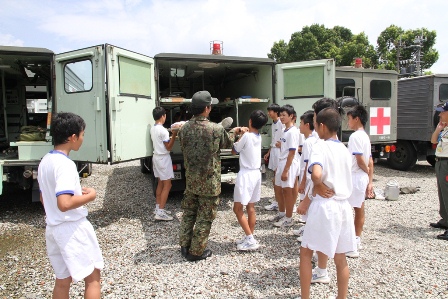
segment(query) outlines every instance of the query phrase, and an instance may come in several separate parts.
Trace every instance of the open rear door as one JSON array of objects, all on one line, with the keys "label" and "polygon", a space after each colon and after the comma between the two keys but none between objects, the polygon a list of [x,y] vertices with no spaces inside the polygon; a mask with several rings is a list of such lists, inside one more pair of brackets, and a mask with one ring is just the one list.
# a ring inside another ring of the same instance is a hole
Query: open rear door
[{"label": "open rear door", "polygon": [[324,59],[322,60],[296,62],[276,65],[276,102],[281,106],[287,104],[292,105],[295,109],[298,116],[311,109],[314,102],[323,97],[327,97],[334,98],[335,92],[335,63],[333,59]]},{"label": "open rear door", "polygon": [[86,123],[84,141],[79,151],[70,153],[70,157],[74,160],[101,163],[108,163],[106,118],[105,83],[104,46],[100,45],[93,47],[64,53],[56,55],[55,63],[56,81],[56,112],[72,112],[81,116]]},{"label": "open rear door", "polygon": [[106,45],[107,74],[109,102],[109,120],[110,162],[114,163],[142,158],[152,155],[152,145],[150,137],[150,127],[155,124],[151,113],[155,106],[156,94],[154,70],[154,60],[149,57],[110,45]]}]

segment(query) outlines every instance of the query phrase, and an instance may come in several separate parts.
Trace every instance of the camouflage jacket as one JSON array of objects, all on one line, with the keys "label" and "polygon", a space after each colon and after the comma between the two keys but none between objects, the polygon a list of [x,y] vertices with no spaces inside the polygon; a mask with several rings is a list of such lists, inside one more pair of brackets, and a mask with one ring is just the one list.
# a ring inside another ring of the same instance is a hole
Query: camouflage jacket
[{"label": "camouflage jacket", "polygon": [[205,116],[195,116],[182,126],[178,134],[183,155],[186,172],[186,191],[197,195],[216,196],[221,193],[221,170],[220,149],[229,149],[233,146],[234,138],[233,134],[228,134],[222,126],[209,121]]}]

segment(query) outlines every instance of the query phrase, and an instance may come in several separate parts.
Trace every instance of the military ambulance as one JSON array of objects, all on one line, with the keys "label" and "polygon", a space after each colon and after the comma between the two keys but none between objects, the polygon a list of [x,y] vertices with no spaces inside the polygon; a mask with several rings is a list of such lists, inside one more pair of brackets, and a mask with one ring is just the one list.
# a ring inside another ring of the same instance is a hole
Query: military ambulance
[{"label": "military ambulance", "polygon": [[[217,123],[229,116],[234,120],[231,126],[247,126],[250,112],[256,109],[265,110],[270,103],[289,104],[294,106],[299,116],[311,107],[314,102],[323,97],[335,98],[339,89],[344,96],[353,91],[358,101],[376,113],[371,121],[376,128],[369,131],[379,138],[378,144],[372,145],[380,155],[384,155],[388,144],[394,141],[396,106],[396,74],[377,73],[371,70],[339,70],[332,59],[279,64],[268,58],[239,57],[222,55],[222,44],[212,43],[210,55],[160,53],[152,58],[108,44],[99,45],[66,53],[56,54],[47,49],[19,47],[0,47],[1,104],[0,135],[2,150],[0,157],[0,171],[4,184],[17,184],[23,188],[33,188],[33,201],[38,201],[37,169],[40,159],[53,147],[49,129],[51,113],[62,112],[71,112],[81,115],[87,124],[83,146],[78,152],[71,153],[71,158],[79,164],[80,174],[90,174],[92,163],[116,163],[139,159],[142,172],[152,172],[152,146],[149,129],[155,124],[151,114],[154,107],[161,106],[167,110],[166,128],[176,121],[188,120],[191,116],[189,109],[192,95],[199,90],[208,90],[220,102],[214,106],[209,118]],[[180,191],[185,189],[185,171],[180,147],[177,141],[172,150],[173,169],[175,174],[172,191]],[[222,164],[222,182],[233,182],[238,171],[238,156],[232,155],[229,149],[221,152]],[[260,131],[263,138],[261,158],[270,146],[271,121]],[[38,131],[44,128],[45,136],[39,140],[27,138],[30,127]],[[387,83],[373,82],[376,76]],[[353,103],[353,99],[345,102],[346,108]],[[342,83],[338,84],[337,74],[341,74]],[[381,86],[380,92],[371,88]],[[40,104],[46,109],[38,109]]]}]

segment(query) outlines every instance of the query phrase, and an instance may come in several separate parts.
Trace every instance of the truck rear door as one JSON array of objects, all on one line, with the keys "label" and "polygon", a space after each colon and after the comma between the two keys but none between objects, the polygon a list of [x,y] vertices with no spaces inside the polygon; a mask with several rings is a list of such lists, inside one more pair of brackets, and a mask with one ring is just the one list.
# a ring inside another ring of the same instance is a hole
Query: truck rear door
[{"label": "truck rear door", "polygon": [[154,61],[152,58],[107,44],[106,47],[106,60],[107,92],[109,97],[108,114],[108,119],[110,150],[110,163],[116,163],[122,161],[132,160],[141,158],[152,155],[152,145],[150,137],[150,127],[155,124],[152,115],[152,111],[155,107],[156,95],[154,68]]},{"label": "truck rear door", "polygon": [[56,54],[55,61],[56,85],[56,112],[72,112],[81,116],[86,123],[84,141],[79,151],[70,153],[70,157],[74,160],[101,163],[107,163],[108,159],[107,142],[106,116],[105,85],[104,45],[100,45],[92,47],[60,54]]},{"label": "truck rear door", "polygon": [[298,116],[311,109],[314,102],[323,97],[328,97],[333,98],[335,94],[335,63],[333,59],[323,59],[321,60],[309,61],[288,63],[276,65],[276,102],[281,106],[287,104],[294,106]]}]

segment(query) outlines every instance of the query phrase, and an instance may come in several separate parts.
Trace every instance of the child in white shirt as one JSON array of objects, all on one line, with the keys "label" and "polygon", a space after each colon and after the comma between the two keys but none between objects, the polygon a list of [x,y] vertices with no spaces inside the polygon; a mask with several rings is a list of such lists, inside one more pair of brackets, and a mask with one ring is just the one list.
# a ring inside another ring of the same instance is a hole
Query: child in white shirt
[{"label": "child in white shirt", "polygon": [[156,220],[167,221],[173,220],[172,213],[164,209],[165,207],[172,184],[170,179],[174,178],[174,174],[170,152],[174,144],[178,129],[174,128],[172,130],[172,136],[170,139],[168,130],[163,125],[166,120],[166,110],[162,107],[155,107],[152,112],[155,123],[150,132],[153,145],[153,169],[155,178],[157,178],[158,182],[156,190],[156,207],[154,211],[155,217]]},{"label": "child in white shirt", "polygon": [[364,203],[366,195],[370,194],[373,188],[372,184],[373,178],[373,161],[371,153],[371,145],[369,137],[364,129],[368,119],[368,114],[365,108],[361,105],[357,105],[349,110],[347,113],[349,128],[354,131],[349,138],[348,147],[349,151],[352,155],[352,177],[353,191],[349,199],[350,203],[354,209],[355,213],[354,221],[357,246],[356,250],[351,252],[347,252],[346,256],[355,258],[359,256],[359,249],[361,249],[361,235],[365,219],[365,214]]},{"label": "child in white shirt", "polygon": [[[239,154],[239,159],[240,169],[237,175],[234,191],[234,205],[233,210],[239,223],[244,231],[245,235],[241,240],[237,241],[237,249],[242,251],[255,250],[259,248],[259,244],[253,236],[256,221],[255,204],[260,200],[261,190],[261,161],[260,157],[261,151],[261,137],[258,131],[267,123],[267,116],[262,110],[256,110],[251,113],[249,120],[249,131],[243,134],[238,141],[234,143],[232,150],[232,154]],[[243,209],[246,205],[247,218],[245,217]]]},{"label": "child in white shirt", "polygon": [[345,255],[346,252],[354,250],[356,245],[352,211],[348,199],[352,192],[351,163],[351,157],[346,147],[337,138],[337,132],[341,124],[341,117],[337,110],[330,108],[325,108],[316,115],[315,128],[321,139],[314,146],[309,162],[308,170],[311,174],[313,186],[311,203],[308,210],[308,216],[300,252],[300,271],[301,299],[310,299],[310,287],[312,276],[311,259],[314,251],[319,251],[334,259],[336,267],[338,284],[338,298],[346,298],[348,291],[349,270]]}]

